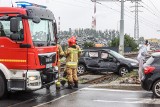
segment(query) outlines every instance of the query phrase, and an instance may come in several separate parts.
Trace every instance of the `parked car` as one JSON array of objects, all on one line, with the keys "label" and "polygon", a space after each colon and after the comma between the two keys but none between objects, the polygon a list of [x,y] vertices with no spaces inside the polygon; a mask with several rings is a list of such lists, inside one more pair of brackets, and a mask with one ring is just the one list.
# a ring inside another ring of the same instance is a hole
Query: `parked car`
[{"label": "parked car", "polygon": [[87,71],[97,72],[114,72],[120,75],[121,76],[125,75],[128,72],[138,68],[138,61],[133,59],[127,58],[126,58],[118,53],[112,50],[106,49],[87,49],[83,50],[83,52],[81,58],[80,56],[78,67],[78,73],[81,74]]},{"label": "parked car", "polygon": [[155,96],[160,98],[160,52],[155,52],[157,53],[153,53],[151,56],[146,62],[143,66],[144,71],[144,75],[141,81],[141,85],[144,90],[151,91],[153,92]]}]

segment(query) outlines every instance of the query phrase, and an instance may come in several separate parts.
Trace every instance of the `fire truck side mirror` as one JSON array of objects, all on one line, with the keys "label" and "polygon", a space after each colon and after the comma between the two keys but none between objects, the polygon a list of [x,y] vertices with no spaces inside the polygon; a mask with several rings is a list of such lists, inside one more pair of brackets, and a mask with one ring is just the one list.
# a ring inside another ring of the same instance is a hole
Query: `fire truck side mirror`
[{"label": "fire truck side mirror", "polygon": [[18,33],[14,33],[10,35],[11,40],[15,40],[15,41],[19,40],[20,36]]},{"label": "fire truck side mirror", "polygon": [[34,23],[38,23],[42,20],[37,16],[34,16],[32,20]]},{"label": "fire truck side mirror", "polygon": [[15,17],[14,17],[10,19],[10,31],[14,33],[18,32],[19,24],[20,23],[19,18]]},{"label": "fire truck side mirror", "polygon": [[54,30],[54,34],[57,39],[58,39],[57,34],[57,25],[55,21],[53,24]]}]

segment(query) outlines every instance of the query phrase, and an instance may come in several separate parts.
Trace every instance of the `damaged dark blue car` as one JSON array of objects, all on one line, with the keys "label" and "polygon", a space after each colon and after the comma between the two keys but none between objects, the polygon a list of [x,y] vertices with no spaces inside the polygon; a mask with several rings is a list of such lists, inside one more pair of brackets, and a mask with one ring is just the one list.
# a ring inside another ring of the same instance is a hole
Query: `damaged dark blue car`
[{"label": "damaged dark blue car", "polygon": [[81,74],[87,71],[92,71],[93,73],[102,72],[113,72],[120,75],[121,76],[125,75],[126,73],[138,68],[138,61],[130,58],[126,58],[118,53],[112,50],[106,49],[86,49],[84,50],[83,51],[81,58],[80,56],[78,67],[78,74]]}]

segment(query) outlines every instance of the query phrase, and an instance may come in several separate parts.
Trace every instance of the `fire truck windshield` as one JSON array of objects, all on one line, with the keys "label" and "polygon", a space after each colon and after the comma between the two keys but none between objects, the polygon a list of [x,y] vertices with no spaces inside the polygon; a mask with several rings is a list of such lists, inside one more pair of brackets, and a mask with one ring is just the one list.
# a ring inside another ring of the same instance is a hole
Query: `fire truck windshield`
[{"label": "fire truck windshield", "polygon": [[[27,19],[29,20],[29,25],[32,38],[33,41],[35,46],[44,46],[48,45],[46,46],[50,45],[50,42],[54,42],[55,41],[54,38],[55,40],[54,36],[53,25],[52,21],[48,20],[41,20],[40,23],[34,23],[31,19]],[[42,45],[39,45],[40,44]]]}]

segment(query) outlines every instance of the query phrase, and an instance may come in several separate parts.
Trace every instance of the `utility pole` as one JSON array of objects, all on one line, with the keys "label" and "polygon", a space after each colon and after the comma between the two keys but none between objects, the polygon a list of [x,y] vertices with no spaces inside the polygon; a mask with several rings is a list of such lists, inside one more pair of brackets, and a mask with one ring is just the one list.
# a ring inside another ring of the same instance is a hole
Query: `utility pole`
[{"label": "utility pole", "polygon": [[94,2],[94,14],[92,18],[92,29],[96,30],[96,0],[92,1]]},{"label": "utility pole", "polygon": [[121,0],[121,13],[120,26],[120,36],[119,49],[119,53],[122,55],[124,55],[124,0]]},{"label": "utility pole", "polygon": [[58,17],[58,32],[60,35],[60,17]]},{"label": "utility pole", "polygon": [[136,42],[139,38],[139,26],[138,13],[138,1],[135,1],[135,19],[134,32],[134,37],[136,40]]},{"label": "utility pole", "polygon": [[[124,53],[124,0],[121,0],[121,11],[120,24],[120,37],[119,48],[119,52],[122,56]],[[118,1],[120,0],[90,0],[93,2],[97,2],[98,3],[97,1],[115,1],[113,2]],[[100,4],[101,3],[99,3],[99,4]]]},{"label": "utility pole", "polygon": [[121,8],[120,23],[120,36],[119,49],[119,53],[122,55],[124,55],[124,2],[127,1],[135,2],[135,25],[134,29],[135,37],[137,40],[139,37],[139,29],[138,14],[139,11],[138,10],[139,5],[138,7],[138,2],[142,0],[92,0],[90,1],[95,2],[100,4],[102,4],[96,1],[102,1],[100,2],[105,1],[115,1],[113,2],[117,1],[121,1]]},{"label": "utility pole", "polygon": [[138,44],[139,36],[139,20],[138,16],[140,11],[139,12],[139,7],[143,7],[141,6],[139,6],[139,1],[142,1],[140,0],[132,0],[132,2],[135,2],[135,6],[131,6],[134,7],[135,7],[135,11],[132,12],[135,12],[135,19],[134,32],[134,37]]}]

